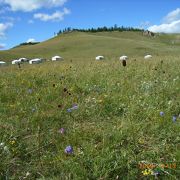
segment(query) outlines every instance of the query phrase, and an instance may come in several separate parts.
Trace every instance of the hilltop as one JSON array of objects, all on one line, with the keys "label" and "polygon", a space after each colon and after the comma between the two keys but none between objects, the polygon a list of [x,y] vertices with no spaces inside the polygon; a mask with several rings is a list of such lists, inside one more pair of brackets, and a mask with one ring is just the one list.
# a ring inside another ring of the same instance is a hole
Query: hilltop
[{"label": "hilltop", "polygon": [[61,34],[46,41],[33,45],[23,45],[4,51],[0,51],[0,60],[10,60],[22,57],[34,58],[35,57],[40,57],[48,59],[55,55],[60,55],[68,59],[77,59],[81,58],[91,59],[98,55],[103,55],[107,57],[118,57],[122,54],[126,54],[130,56],[137,57],[142,56],[148,53],[153,54],[157,56],[175,55],[179,54],[178,50],[180,45],[180,35],[176,34],[169,34],[171,35],[163,34],[157,34],[153,37],[143,36],[142,32],[134,32],[128,31],[120,32],[116,31],[112,32],[98,32],[94,33],[86,32],[74,32],[65,33]]}]

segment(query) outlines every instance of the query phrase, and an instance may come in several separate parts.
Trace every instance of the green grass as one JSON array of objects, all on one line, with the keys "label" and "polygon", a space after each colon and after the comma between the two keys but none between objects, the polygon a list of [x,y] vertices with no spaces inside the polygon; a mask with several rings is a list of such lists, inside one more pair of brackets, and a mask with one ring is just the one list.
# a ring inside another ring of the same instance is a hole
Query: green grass
[{"label": "green grass", "polygon": [[111,32],[89,33],[73,32],[71,33],[63,34],[43,42],[36,45],[30,45],[22,46],[8,50],[4,51],[0,51],[0,59],[10,61],[10,60],[22,57],[35,58],[40,57],[48,59],[55,55],[59,55],[67,59],[72,59],[77,60],[85,58],[85,60],[94,59],[95,56],[100,55],[104,55],[108,58],[114,58],[118,59],[120,55],[126,54],[131,57],[136,57],[143,56],[147,54],[151,54],[157,56],[175,56],[179,55],[179,43],[172,45],[172,41],[179,41],[179,35],[156,35],[156,37],[149,37],[143,36],[141,32]]},{"label": "green grass", "polygon": [[[125,34],[122,38],[120,34],[106,34],[107,38],[111,40],[111,36],[119,36],[117,42],[114,37],[111,45],[114,49],[108,49],[108,44],[101,43],[102,34],[91,35],[93,40],[94,36],[98,36],[98,41],[94,40],[95,44],[83,46],[75,40],[75,36],[79,37],[79,33],[75,34],[64,35],[63,40],[64,47],[70,47],[68,43],[73,35],[75,45],[71,43],[70,53],[74,52],[71,63],[71,54],[64,52],[67,57],[63,62],[47,62],[35,65],[22,64],[21,69],[12,65],[1,67],[0,100],[0,143],[4,143],[0,148],[0,179],[63,179],[102,179],[155,179],[154,175],[143,175],[139,163],[144,160],[150,164],[155,163],[161,166],[151,170],[160,172],[158,179],[180,179],[180,168],[179,164],[180,156],[179,148],[180,140],[179,136],[180,124],[180,119],[173,123],[172,116],[180,114],[180,67],[179,58],[172,54],[166,55],[164,48],[159,50],[154,46],[149,47],[156,52],[160,52],[152,60],[146,61],[141,57],[143,50],[137,51],[132,49],[140,42],[129,43]],[[117,44],[122,41],[131,47],[127,52],[132,55],[125,68],[116,58],[118,49]],[[108,54],[108,59],[99,62],[94,60],[94,55],[102,48],[102,54]],[[69,144],[75,149],[73,155],[67,155],[64,151]],[[76,50],[81,47],[88,53],[92,52],[92,56],[88,54],[80,58],[83,53]],[[74,104],[78,104],[78,108],[70,113],[66,111]],[[161,47],[170,48],[158,39],[155,44]],[[81,41],[85,43],[89,36],[81,34]],[[145,45],[154,44],[154,40],[147,38]],[[59,128],[65,128],[65,135],[58,132]],[[22,47],[23,52],[29,51],[27,47]],[[161,111],[165,113],[164,117],[159,116]],[[169,165],[165,169],[162,168],[162,164]],[[52,53],[50,48],[48,56]],[[53,38],[50,42],[54,42]]]},{"label": "green grass", "polygon": [[[1,86],[1,113],[0,120],[1,130],[0,139],[8,148],[10,152],[6,152],[1,148],[1,157],[0,168],[1,176],[14,179],[18,177],[24,177],[28,171],[31,179],[39,177],[63,179],[70,177],[74,179],[96,179],[100,178],[109,179],[113,179],[117,176],[131,179],[142,177],[141,171],[138,167],[138,163],[143,160],[152,163],[162,163],[177,162],[179,158],[178,146],[179,140],[179,118],[176,123],[172,123],[172,115],[179,113],[179,89],[180,85],[179,81],[178,60],[174,59],[169,60],[165,59],[162,65],[160,62],[161,58],[149,62],[145,62],[141,59],[130,62],[126,68],[122,67],[119,62],[114,61],[79,63],[70,64],[65,62],[52,64],[48,63],[32,66],[27,65],[20,69],[13,67],[2,68],[1,77],[2,81]],[[64,151],[65,147],[70,144],[74,149],[74,155],[70,156],[65,155]],[[173,178],[177,178],[179,171],[179,165],[176,169],[167,169]],[[71,107],[73,103],[77,103],[79,108],[71,113],[67,113],[67,109]],[[58,133],[58,129],[62,127],[66,130],[65,136]],[[162,118],[159,114],[160,111],[164,111],[166,115]],[[63,91],[65,87],[72,94],[70,95]],[[32,94],[28,93],[28,88],[32,88]],[[170,175],[161,175],[165,178],[170,178]],[[15,144],[11,144],[12,140],[15,140]],[[82,147],[82,153],[79,152]],[[35,112],[31,111],[36,108]],[[153,70],[156,66],[157,70]],[[57,105],[61,105],[60,109]]]}]

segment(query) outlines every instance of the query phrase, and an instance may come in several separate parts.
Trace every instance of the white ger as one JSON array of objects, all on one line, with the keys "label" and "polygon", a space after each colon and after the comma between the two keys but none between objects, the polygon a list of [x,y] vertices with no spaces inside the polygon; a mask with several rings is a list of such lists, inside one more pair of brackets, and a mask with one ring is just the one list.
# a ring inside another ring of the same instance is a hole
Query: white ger
[{"label": "white ger", "polygon": [[94,59],[98,60],[102,60],[105,59],[104,56],[98,56]]},{"label": "white ger", "polygon": [[19,60],[13,60],[12,63],[13,65],[17,64],[21,64],[21,61]]},{"label": "white ger", "polygon": [[0,61],[0,66],[6,65],[6,62],[2,61]]},{"label": "white ger", "polygon": [[128,56],[124,55],[120,57],[120,60],[127,60],[128,58]]},{"label": "white ger", "polygon": [[34,58],[36,59],[31,59],[29,62],[29,64],[37,64],[42,63],[42,59],[38,58]]},{"label": "white ger", "polygon": [[28,62],[28,59],[26,58],[20,58],[19,60],[22,62]]},{"label": "white ger", "polygon": [[52,56],[52,61],[58,61],[63,60],[63,58],[59,56],[54,56],[53,58]]},{"label": "white ger", "polygon": [[148,55],[144,56],[144,59],[148,59],[152,58],[152,55]]}]

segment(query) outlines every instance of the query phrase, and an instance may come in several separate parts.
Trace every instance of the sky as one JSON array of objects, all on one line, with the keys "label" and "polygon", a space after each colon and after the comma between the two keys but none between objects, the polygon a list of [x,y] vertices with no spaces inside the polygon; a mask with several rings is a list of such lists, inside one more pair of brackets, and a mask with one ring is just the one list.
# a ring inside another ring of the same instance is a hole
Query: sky
[{"label": "sky", "polygon": [[0,50],[6,50],[24,42],[41,42],[53,37],[55,33],[67,27],[78,28],[87,28],[107,26],[108,27],[116,25],[120,26],[142,28],[155,32],[176,33],[180,33],[180,0],[104,0],[0,0]]}]

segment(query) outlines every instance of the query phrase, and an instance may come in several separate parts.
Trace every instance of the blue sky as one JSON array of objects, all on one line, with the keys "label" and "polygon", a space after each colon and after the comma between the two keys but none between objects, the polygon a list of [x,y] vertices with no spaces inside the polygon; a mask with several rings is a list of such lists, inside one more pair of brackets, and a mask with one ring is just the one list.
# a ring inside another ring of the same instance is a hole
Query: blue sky
[{"label": "blue sky", "polygon": [[153,0],[149,1],[141,0],[92,0],[88,1],[82,0],[0,0],[0,50],[8,49],[23,42],[32,41],[43,41],[53,37],[54,33],[66,27],[79,28],[88,28],[102,26],[112,26],[116,24],[120,26],[124,26],[141,27],[156,32],[176,33],[180,33],[180,0]]}]

